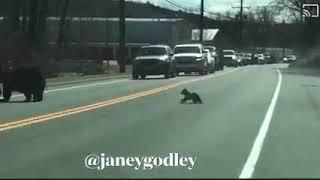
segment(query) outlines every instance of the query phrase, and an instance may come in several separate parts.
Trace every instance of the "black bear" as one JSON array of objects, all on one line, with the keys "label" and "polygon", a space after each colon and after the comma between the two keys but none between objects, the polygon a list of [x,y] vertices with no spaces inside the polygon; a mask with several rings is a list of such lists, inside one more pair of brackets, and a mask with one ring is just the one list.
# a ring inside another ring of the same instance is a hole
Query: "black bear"
[{"label": "black bear", "polygon": [[21,93],[25,95],[26,99],[25,102],[29,102],[32,100],[35,102],[39,102],[43,100],[43,93],[46,85],[46,81],[42,73],[39,68],[35,67],[21,67],[9,72],[2,72],[0,75],[0,84],[2,81],[3,85],[3,97],[5,102],[9,101],[12,94],[12,92],[16,91]]},{"label": "black bear", "polygon": [[196,103],[202,104],[202,101],[199,95],[198,94],[193,92],[194,93],[189,92],[187,89],[183,89],[181,93],[181,94],[185,96],[184,97],[181,101],[181,103],[184,103],[188,101],[188,100],[192,100],[194,104],[198,104]]}]

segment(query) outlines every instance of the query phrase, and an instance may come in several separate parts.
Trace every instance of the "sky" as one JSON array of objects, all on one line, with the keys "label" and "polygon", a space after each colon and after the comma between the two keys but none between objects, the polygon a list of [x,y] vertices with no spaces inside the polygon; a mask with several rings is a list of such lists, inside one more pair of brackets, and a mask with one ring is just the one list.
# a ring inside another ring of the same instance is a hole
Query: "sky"
[{"label": "sky", "polygon": [[[226,11],[235,12],[240,10],[232,7],[239,7],[240,5],[240,0],[205,0],[205,8],[217,13],[218,12],[223,13]],[[263,6],[267,5],[274,0],[243,0],[244,4],[244,6],[256,7],[257,6]],[[172,0],[181,4],[185,7],[198,8],[200,7],[200,0]],[[134,0],[136,1],[140,1],[145,2],[149,1],[154,4],[166,7],[171,7],[171,5],[164,0]]]}]

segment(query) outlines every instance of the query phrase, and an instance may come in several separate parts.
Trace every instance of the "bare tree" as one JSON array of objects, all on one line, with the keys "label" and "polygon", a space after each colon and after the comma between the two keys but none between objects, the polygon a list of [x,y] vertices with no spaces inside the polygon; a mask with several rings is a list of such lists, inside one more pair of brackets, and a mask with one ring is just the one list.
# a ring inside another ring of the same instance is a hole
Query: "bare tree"
[{"label": "bare tree", "polygon": [[303,19],[303,4],[305,4],[307,0],[274,0],[274,1],[269,4],[274,8],[274,9],[278,11],[278,13],[285,11],[289,12],[290,16],[294,18],[302,23]]},{"label": "bare tree", "polygon": [[59,24],[58,40],[57,44],[60,49],[62,46],[62,45],[64,38],[65,33],[64,33],[66,22],[67,11],[69,6],[70,0],[64,0],[64,1],[63,5],[60,19]]},{"label": "bare tree", "polygon": [[125,46],[126,42],[126,31],[125,14],[125,0],[120,0],[120,10],[119,27],[120,36],[119,39],[119,50],[118,63],[120,67],[120,73],[125,73],[126,71],[126,51]]},{"label": "bare tree", "polygon": [[247,21],[250,22],[255,22],[256,20],[256,16],[254,12],[248,12],[247,15]]},{"label": "bare tree", "polygon": [[[303,4],[310,3],[310,0],[274,0],[270,5],[277,7],[278,11],[281,12],[287,11],[292,16],[290,17],[295,17],[296,21],[296,22],[300,22],[301,28],[301,34],[300,39],[302,47],[302,51],[306,52],[306,50],[313,47],[317,45],[318,38],[319,40],[320,38],[320,27],[319,18],[306,18],[304,22],[303,13]],[[320,4],[320,3],[315,1],[312,3]]]},{"label": "bare tree", "polygon": [[11,32],[14,32],[19,31],[20,27],[19,20],[21,4],[21,0],[11,0],[10,5],[11,14],[9,16],[10,28]]},{"label": "bare tree", "polygon": [[39,33],[40,41],[42,45],[42,46],[46,46],[47,44],[46,32],[47,26],[47,21],[46,21],[48,14],[48,0],[41,0],[40,4],[38,20],[39,24]]},{"label": "bare tree", "polygon": [[32,43],[36,42],[37,40],[37,32],[38,14],[38,0],[30,0],[30,6],[29,4],[30,9],[28,25],[28,32],[29,32]]},{"label": "bare tree", "polygon": [[28,4],[26,0],[23,0],[22,3],[22,24],[21,28],[23,32],[27,32],[27,14]]},{"label": "bare tree", "polygon": [[[70,0],[64,0],[63,2],[61,14],[59,24],[59,28],[57,42],[57,54],[56,58],[58,61],[62,59],[62,49],[64,45],[65,38],[65,34],[66,18],[68,9],[70,2]],[[58,7],[61,3],[61,1],[59,0],[57,5]]]},{"label": "bare tree", "polygon": [[276,14],[272,8],[268,8],[265,6],[261,8],[260,7],[256,8],[255,12],[254,12],[257,18],[257,21],[265,24],[271,24],[275,22],[275,16]]}]

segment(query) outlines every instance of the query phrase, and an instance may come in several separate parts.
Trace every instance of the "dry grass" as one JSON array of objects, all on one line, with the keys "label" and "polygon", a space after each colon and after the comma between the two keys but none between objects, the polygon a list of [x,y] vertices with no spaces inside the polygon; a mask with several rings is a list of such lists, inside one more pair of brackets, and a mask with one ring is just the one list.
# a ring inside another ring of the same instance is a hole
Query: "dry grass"
[{"label": "dry grass", "polygon": [[305,68],[320,68],[320,46],[317,47],[312,49],[307,52],[305,56],[300,59],[299,59],[294,63],[290,64],[290,67]]}]

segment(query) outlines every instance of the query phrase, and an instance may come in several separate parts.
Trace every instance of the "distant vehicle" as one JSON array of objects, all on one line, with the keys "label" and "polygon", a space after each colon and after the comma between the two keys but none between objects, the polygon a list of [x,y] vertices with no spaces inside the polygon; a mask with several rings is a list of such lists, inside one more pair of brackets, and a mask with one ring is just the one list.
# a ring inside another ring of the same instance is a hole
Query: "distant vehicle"
[{"label": "distant vehicle", "polygon": [[245,56],[244,59],[244,64],[247,65],[253,64],[252,55],[251,53],[245,53],[244,56]]},{"label": "distant vehicle", "polygon": [[266,63],[270,64],[271,62],[271,56],[269,52],[264,52],[266,53],[263,53],[265,63]]},{"label": "distant vehicle", "polygon": [[212,46],[204,46],[204,49],[208,49],[213,57],[219,56],[218,55],[216,51],[216,47]]},{"label": "distant vehicle", "polygon": [[225,49],[227,50],[222,50],[221,55],[222,60],[223,58],[223,64],[230,67],[230,66],[237,67],[238,65],[237,59],[236,56],[236,52],[233,50]]},{"label": "distant vehicle", "polygon": [[208,57],[206,53],[204,52],[204,48],[202,44],[182,44],[180,45],[176,45],[174,49],[174,55],[176,66],[176,70],[179,75],[180,72],[189,73],[193,72],[197,72],[201,75],[205,75],[208,74]]},{"label": "distant vehicle", "polygon": [[138,56],[134,59],[133,64],[133,70],[132,75],[133,79],[139,79],[140,75],[141,79],[145,79],[147,75],[164,75],[165,78],[168,79],[171,77],[174,78],[176,75],[174,60],[173,54],[171,49],[169,46],[165,45],[152,45],[148,46],[145,46],[141,48]]},{"label": "distant vehicle", "polygon": [[265,64],[265,59],[263,54],[258,54],[254,55],[256,56],[258,64]]},{"label": "distant vehicle", "polygon": [[210,51],[212,57],[213,56],[215,60],[215,70],[223,70],[224,68],[224,66],[221,59],[220,58],[217,52],[216,47],[212,46],[205,46],[204,48]]},{"label": "distant vehicle", "polygon": [[275,55],[271,55],[270,58],[270,63],[272,64],[277,63],[277,59]]},{"label": "distant vehicle", "polygon": [[252,63],[250,64],[258,64],[258,59],[257,54],[251,54],[251,59]]},{"label": "distant vehicle", "polygon": [[295,62],[296,60],[296,56],[294,55],[290,55],[286,56],[283,60],[283,62],[288,63]]},{"label": "distant vehicle", "polygon": [[242,53],[236,53],[236,55],[238,66],[243,66],[244,64],[244,54]]},{"label": "distant vehicle", "polygon": [[208,65],[208,69],[209,73],[214,73],[215,71],[215,57],[213,57],[208,49],[205,49],[204,51],[207,55]]}]

